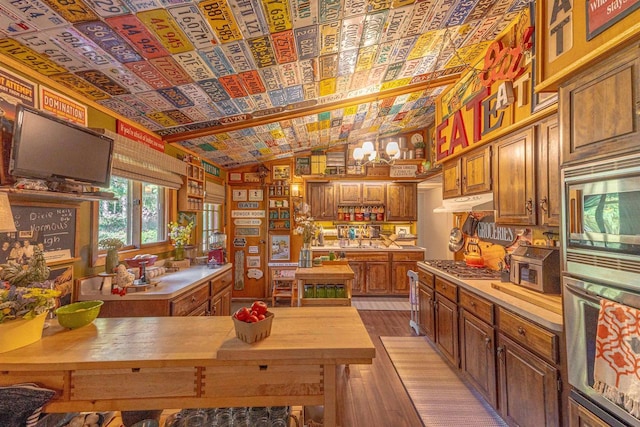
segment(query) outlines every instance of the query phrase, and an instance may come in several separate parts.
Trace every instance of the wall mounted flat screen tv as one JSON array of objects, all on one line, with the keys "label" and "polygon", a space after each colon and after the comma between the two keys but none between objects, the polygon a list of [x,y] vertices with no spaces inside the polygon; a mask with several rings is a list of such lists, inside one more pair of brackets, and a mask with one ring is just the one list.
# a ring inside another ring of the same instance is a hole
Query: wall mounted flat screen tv
[{"label": "wall mounted flat screen tv", "polygon": [[32,108],[20,104],[17,108],[9,167],[9,173],[18,178],[29,178],[50,181],[65,181],[107,188],[110,184],[111,166],[114,140],[88,129]]}]

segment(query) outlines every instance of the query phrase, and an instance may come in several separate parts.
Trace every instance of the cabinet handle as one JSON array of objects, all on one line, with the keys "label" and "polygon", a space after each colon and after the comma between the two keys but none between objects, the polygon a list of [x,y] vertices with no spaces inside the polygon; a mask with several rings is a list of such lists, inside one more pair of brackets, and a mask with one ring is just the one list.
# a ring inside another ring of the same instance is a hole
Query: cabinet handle
[{"label": "cabinet handle", "polygon": [[474,308],[476,307],[476,302],[474,301],[470,301],[470,306]]},{"label": "cabinet handle", "polygon": [[490,347],[491,339],[488,337],[486,337],[484,341],[485,341],[485,345],[488,350]]},{"label": "cabinet handle", "polygon": [[458,178],[456,178],[456,187],[459,188],[460,186],[460,179]]},{"label": "cabinet handle", "polygon": [[523,327],[519,326],[517,330],[519,335],[524,336],[526,335],[526,331]]},{"label": "cabinet handle", "polygon": [[499,346],[496,351],[498,359],[502,362],[503,360],[502,356],[504,351],[504,348],[501,346]]},{"label": "cabinet handle", "polygon": [[526,201],[525,208],[528,214],[532,214],[533,210],[533,200],[530,198]]},{"label": "cabinet handle", "polygon": [[466,176],[463,176],[462,181],[463,186],[466,186],[467,179]]},{"label": "cabinet handle", "polygon": [[543,197],[539,202],[541,210],[546,213],[547,213],[548,209],[547,205],[548,201],[547,197]]}]

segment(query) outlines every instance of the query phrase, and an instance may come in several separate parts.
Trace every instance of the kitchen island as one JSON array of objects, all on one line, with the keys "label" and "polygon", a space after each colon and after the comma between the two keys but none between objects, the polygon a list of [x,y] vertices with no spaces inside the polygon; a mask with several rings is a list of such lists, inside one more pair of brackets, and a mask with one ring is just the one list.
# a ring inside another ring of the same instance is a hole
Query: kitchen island
[{"label": "kitchen island", "polygon": [[351,305],[351,294],[352,284],[354,277],[354,272],[346,262],[342,263],[338,262],[329,262],[319,267],[305,268],[297,268],[295,272],[296,285],[297,289],[297,306],[318,305]]},{"label": "kitchen island", "polygon": [[375,348],[355,308],[349,307],[272,308],[275,316],[270,337],[251,345],[237,339],[231,317],[196,317],[98,318],[90,325],[74,330],[67,330],[55,324],[46,329],[41,341],[0,355],[0,386],[31,382],[57,391],[56,397],[43,408],[45,412],[132,410],[175,408],[253,406],[324,405],[324,426],[336,426],[337,366],[344,364],[371,364],[375,354]]}]

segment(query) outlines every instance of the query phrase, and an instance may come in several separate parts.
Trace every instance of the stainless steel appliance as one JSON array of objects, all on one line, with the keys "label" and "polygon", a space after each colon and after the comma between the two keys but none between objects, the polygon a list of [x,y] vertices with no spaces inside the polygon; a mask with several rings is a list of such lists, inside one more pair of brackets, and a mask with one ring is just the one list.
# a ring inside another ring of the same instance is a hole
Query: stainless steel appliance
[{"label": "stainless steel appliance", "polygon": [[450,275],[462,279],[487,280],[499,280],[501,275],[499,271],[492,270],[485,267],[472,267],[467,265],[465,261],[443,260],[425,260],[425,264],[429,265],[434,268]]},{"label": "stainless steel appliance", "polygon": [[564,185],[563,200],[563,210],[565,217],[563,223],[563,238],[564,269],[572,275],[637,290],[640,290],[640,221],[638,217],[640,210],[640,156],[634,155],[565,168],[562,173]]},{"label": "stainless steel appliance", "polygon": [[625,410],[598,393],[593,387],[594,381],[594,366],[596,350],[596,338],[598,317],[600,306],[600,299],[607,299],[640,309],[640,294],[630,292],[622,288],[594,283],[565,276],[563,280],[564,291],[563,296],[565,319],[565,329],[568,359],[568,380],[575,390],[573,396],[578,402],[613,426],[640,426],[640,419],[635,418]]},{"label": "stainless steel appliance", "polygon": [[538,292],[560,294],[560,264],[559,249],[551,247],[529,246],[520,246],[511,253],[510,281],[516,284]]}]

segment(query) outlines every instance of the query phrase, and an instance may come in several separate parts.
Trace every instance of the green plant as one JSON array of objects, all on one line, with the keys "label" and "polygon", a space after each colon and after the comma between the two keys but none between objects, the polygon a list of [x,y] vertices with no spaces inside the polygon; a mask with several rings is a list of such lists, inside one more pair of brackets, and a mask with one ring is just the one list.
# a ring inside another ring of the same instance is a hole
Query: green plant
[{"label": "green plant", "polygon": [[98,241],[98,245],[99,249],[106,250],[114,249],[118,250],[124,246],[124,244],[121,239],[116,238],[113,237],[109,238],[105,238]]},{"label": "green plant", "polygon": [[0,323],[7,321],[21,319],[31,319],[55,307],[55,298],[61,295],[59,291],[51,289],[53,281],[46,281],[42,283],[34,283],[28,286],[22,287],[11,285],[7,282],[4,283],[4,289],[0,290]]},{"label": "green plant", "polygon": [[187,245],[190,243],[191,234],[194,224],[193,222],[190,222],[186,225],[181,225],[176,222],[170,222],[168,225],[169,233],[169,237],[173,242],[174,245],[179,247]]},{"label": "green plant", "polygon": [[426,146],[424,142],[417,142],[413,144],[414,146],[414,148],[425,148],[425,146]]}]

